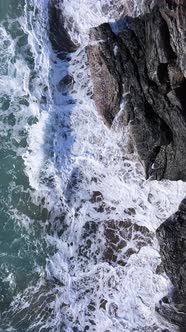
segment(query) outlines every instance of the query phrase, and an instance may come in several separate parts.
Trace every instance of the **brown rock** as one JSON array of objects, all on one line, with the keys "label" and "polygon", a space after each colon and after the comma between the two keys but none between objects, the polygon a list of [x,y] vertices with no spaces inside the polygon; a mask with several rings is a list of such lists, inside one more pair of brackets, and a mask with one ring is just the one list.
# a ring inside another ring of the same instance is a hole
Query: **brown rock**
[{"label": "brown rock", "polygon": [[119,112],[121,99],[121,78],[118,70],[117,69],[117,65],[115,60],[114,49],[116,46],[115,37],[111,30],[110,26],[108,24],[104,24],[98,28],[92,29],[90,35],[90,44],[87,48],[87,52],[94,88],[94,98],[98,112],[102,115],[106,125],[111,126],[115,116]]}]

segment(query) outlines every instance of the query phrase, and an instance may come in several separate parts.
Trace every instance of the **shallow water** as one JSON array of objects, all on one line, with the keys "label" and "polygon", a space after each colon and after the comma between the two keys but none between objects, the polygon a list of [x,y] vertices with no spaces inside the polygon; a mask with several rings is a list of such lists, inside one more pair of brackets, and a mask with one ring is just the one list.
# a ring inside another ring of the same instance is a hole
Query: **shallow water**
[{"label": "shallow water", "polygon": [[[97,114],[92,98],[92,88],[85,48],[90,27],[108,20],[102,9],[103,1],[79,1],[71,0],[65,3],[65,16],[73,16],[72,36],[81,41],[81,47],[72,55],[63,60],[58,59],[52,50],[47,33],[48,28],[47,1],[0,0],[0,137],[1,158],[0,169],[1,210],[0,215],[1,228],[0,237],[0,293],[1,331],[26,332],[51,331],[58,332],[67,331],[132,332],[136,331],[161,332],[166,326],[170,332],[176,331],[175,327],[170,326],[157,315],[155,308],[159,300],[171,290],[171,285],[166,275],[157,273],[157,267],[161,263],[155,232],[156,228],[172,213],[176,210],[180,201],[185,195],[185,185],[180,181],[176,183],[167,181],[159,183],[145,180],[142,168],[136,157],[127,155],[125,147],[128,139],[128,132],[122,129],[119,116],[110,130],[105,127]],[[71,75],[72,84],[64,87],[62,79],[67,75]],[[86,21],[83,15],[85,9],[88,16]]]}]

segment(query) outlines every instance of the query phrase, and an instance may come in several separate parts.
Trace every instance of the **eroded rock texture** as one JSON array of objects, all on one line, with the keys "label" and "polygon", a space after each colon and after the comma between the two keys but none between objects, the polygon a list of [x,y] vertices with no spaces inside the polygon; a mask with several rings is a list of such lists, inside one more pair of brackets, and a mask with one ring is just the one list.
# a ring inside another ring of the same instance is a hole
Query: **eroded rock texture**
[{"label": "eroded rock texture", "polygon": [[141,160],[144,165],[147,177],[158,179],[167,178],[171,180],[186,179],[186,147],[185,143],[186,135],[186,5],[181,1],[160,1],[150,13],[137,18],[126,18],[123,31],[116,35],[111,30],[108,23],[92,30],[90,34],[90,45],[87,50],[94,87],[94,99],[98,109],[107,124],[111,125],[120,108],[122,96],[124,100],[123,117],[123,124],[129,126],[135,146]]},{"label": "eroded rock texture", "polygon": [[165,301],[162,302],[163,314],[176,323],[180,325],[181,331],[186,332],[186,197],[181,203],[177,212],[168,219],[159,227],[157,231],[157,235],[160,245],[160,252],[162,260],[163,265],[166,272],[173,284],[175,288],[174,301],[175,307],[172,309],[170,309],[170,305],[166,306]]},{"label": "eroded rock texture", "polygon": [[88,58],[91,65],[91,69],[92,77],[94,84],[94,97],[98,110],[102,116],[108,126],[112,126],[111,125],[114,119],[119,110],[122,96],[122,82],[120,74],[120,66],[116,60],[114,53],[114,48],[118,48],[116,37],[108,24],[103,24],[102,26],[92,29],[90,33],[91,42],[87,49],[88,51]]}]

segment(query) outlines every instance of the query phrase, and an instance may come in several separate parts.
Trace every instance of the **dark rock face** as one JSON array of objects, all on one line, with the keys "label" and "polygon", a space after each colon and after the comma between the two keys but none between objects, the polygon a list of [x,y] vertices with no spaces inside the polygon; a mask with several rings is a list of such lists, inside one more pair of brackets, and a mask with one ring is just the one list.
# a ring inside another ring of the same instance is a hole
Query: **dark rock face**
[{"label": "dark rock face", "polygon": [[[110,265],[115,266],[125,266],[132,255],[138,253],[142,247],[147,246],[153,242],[153,234],[145,227],[132,222],[129,220],[106,220],[100,223],[94,222],[87,222],[83,229],[82,240],[78,250],[78,255],[81,261],[87,262],[91,260],[95,263],[102,262],[106,262]],[[105,241],[102,242],[101,239]],[[102,245],[100,245],[101,241]]]},{"label": "dark rock face", "polygon": [[103,254],[103,259],[110,264],[115,264],[125,266],[130,256],[138,252],[143,247],[152,244],[153,236],[151,232],[146,227],[133,223],[129,220],[122,220],[120,221],[110,220],[104,223],[104,230],[105,246]]},{"label": "dark rock face", "polygon": [[159,240],[160,246],[160,250],[162,258],[163,263],[167,274],[170,278],[172,282],[176,289],[182,297],[186,300],[186,197],[181,203],[177,212],[163,223],[157,230],[157,235]]},{"label": "dark rock face", "polygon": [[63,14],[63,1],[61,0],[49,0],[48,11],[49,9],[49,36],[54,49],[58,52],[75,52],[79,45],[73,41],[72,41],[70,36],[68,32],[70,29],[70,22],[66,22],[64,17]]},{"label": "dark rock face", "polygon": [[116,38],[109,25],[108,24],[104,24],[99,27],[92,29],[90,33],[90,38],[91,42],[87,49],[88,60],[91,65],[91,73],[94,84],[94,98],[97,108],[99,112],[103,117],[105,121],[106,125],[111,126],[114,119],[119,110],[122,94],[122,83],[116,58],[114,55],[114,48],[117,48],[117,43]]},{"label": "dark rock face", "polygon": [[94,87],[94,99],[98,109],[107,123],[111,125],[115,116],[119,112],[122,95],[124,100],[123,119],[124,125],[128,124],[137,150],[146,172],[147,177],[158,179],[166,178],[171,180],[186,179],[186,149],[184,139],[186,135],[186,42],[186,7],[178,1],[160,1],[158,6],[155,6],[151,12],[138,18],[126,18],[126,28],[115,36],[108,25],[101,26],[92,30],[90,36],[90,45],[87,50]]},{"label": "dark rock face", "polygon": [[67,74],[63,79],[61,79],[58,85],[58,89],[63,95],[67,95],[73,87],[74,81],[73,77],[71,75]]},{"label": "dark rock face", "polygon": [[165,309],[165,305],[163,302],[164,310],[164,315],[181,326],[181,330],[184,332],[186,331],[186,197],[181,203],[177,212],[173,215],[160,226],[157,231],[157,236],[159,241],[160,247],[160,252],[163,264],[165,271],[169,277],[173,284],[175,288],[174,300],[175,308],[171,310],[168,305],[169,315],[167,316],[167,310]]}]

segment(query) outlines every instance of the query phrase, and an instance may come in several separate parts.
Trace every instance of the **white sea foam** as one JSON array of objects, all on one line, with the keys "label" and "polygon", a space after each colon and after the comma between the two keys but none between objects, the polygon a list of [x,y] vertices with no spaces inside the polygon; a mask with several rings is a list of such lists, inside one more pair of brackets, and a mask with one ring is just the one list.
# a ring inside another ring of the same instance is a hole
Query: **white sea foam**
[{"label": "white sea foam", "polygon": [[[82,1],[64,0],[65,14],[73,17],[75,38],[81,41],[81,46],[71,57],[70,62],[59,60],[52,51],[46,32],[47,8],[47,1],[33,1],[35,12],[28,12],[28,5],[25,9],[28,21],[22,25],[29,34],[29,41],[32,51],[35,55],[35,68],[39,72],[30,91],[30,109],[38,119],[37,123],[31,126],[28,140],[29,148],[24,156],[26,171],[31,185],[35,190],[33,199],[39,202],[45,197],[45,206],[52,212],[51,225],[52,231],[48,236],[48,242],[56,247],[56,253],[48,259],[45,272],[35,289],[27,290],[22,299],[17,298],[14,303],[14,312],[20,312],[28,306],[28,316],[35,317],[32,326],[38,331],[44,326],[52,331],[78,331],[95,331],[103,332],[110,331],[124,332],[145,331],[159,331],[167,325],[170,331],[175,332],[175,327],[171,327],[156,314],[155,307],[159,300],[171,290],[171,284],[165,274],[157,274],[156,269],[160,262],[159,249],[154,232],[161,223],[176,210],[186,191],[186,185],[182,182],[158,181],[145,181],[143,170],[136,156],[127,156],[125,150],[127,132],[119,126],[116,133],[117,122],[110,130],[104,126],[91,99],[92,89],[85,48],[88,39],[87,35],[91,26],[98,25],[112,18],[103,13],[103,3],[111,5],[105,1],[82,0]],[[115,249],[116,260],[112,260],[105,252],[110,241],[106,234],[108,225],[119,232],[118,225],[119,220],[129,224],[131,229],[135,225],[144,227],[146,233],[138,234],[139,230],[129,235],[123,226],[121,236],[127,245],[120,250]],[[74,82],[66,96],[60,88],[59,82],[67,74],[72,76]],[[47,317],[44,315],[45,307],[50,307],[52,314]],[[143,236],[143,246],[138,248],[138,239]],[[122,264],[116,262],[119,256],[126,261]],[[48,299],[48,303],[40,302],[40,298]],[[127,249],[133,250],[133,254],[127,254]],[[28,86],[25,80],[25,91]]]}]

